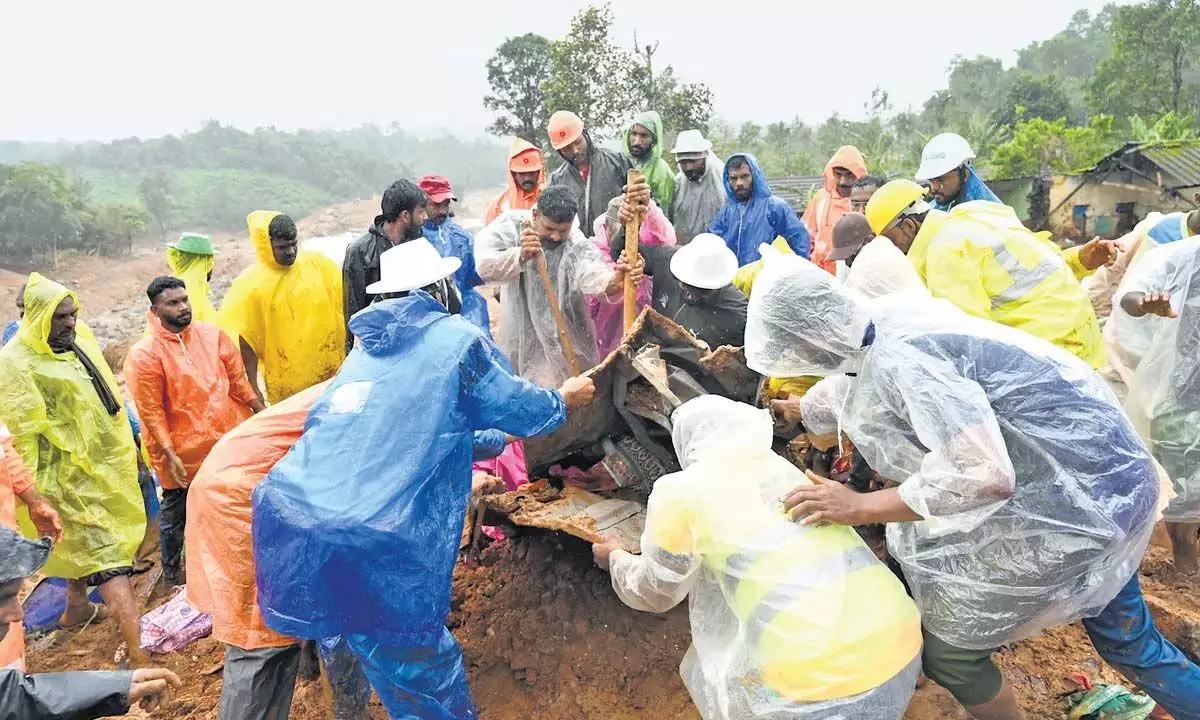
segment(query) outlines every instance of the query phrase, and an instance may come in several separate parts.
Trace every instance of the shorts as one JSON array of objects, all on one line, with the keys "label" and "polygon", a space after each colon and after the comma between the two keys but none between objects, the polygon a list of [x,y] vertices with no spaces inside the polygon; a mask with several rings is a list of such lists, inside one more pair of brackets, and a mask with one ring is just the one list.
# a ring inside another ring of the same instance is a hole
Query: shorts
[{"label": "shorts", "polygon": [[124,576],[133,576],[133,566],[124,566],[120,567],[103,570],[88,576],[85,578],[88,585],[98,587],[113,579]]},{"label": "shorts", "polygon": [[960,704],[969,707],[983,704],[995,699],[1003,687],[1003,675],[991,658],[996,649],[973,650],[954,647],[923,629],[923,667],[926,675],[950,692]]}]

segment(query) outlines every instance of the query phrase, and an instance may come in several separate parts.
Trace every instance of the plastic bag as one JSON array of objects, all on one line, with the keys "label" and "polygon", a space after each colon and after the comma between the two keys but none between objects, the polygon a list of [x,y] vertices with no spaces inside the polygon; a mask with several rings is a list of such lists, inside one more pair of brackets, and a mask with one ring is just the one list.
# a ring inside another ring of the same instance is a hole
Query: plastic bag
[{"label": "plastic bag", "polygon": [[212,630],[212,617],[193,608],[188,604],[186,586],[177,587],[173,597],[164,604],[144,615],[141,619],[141,647],[156,653],[178,652],[198,640],[209,635]]}]

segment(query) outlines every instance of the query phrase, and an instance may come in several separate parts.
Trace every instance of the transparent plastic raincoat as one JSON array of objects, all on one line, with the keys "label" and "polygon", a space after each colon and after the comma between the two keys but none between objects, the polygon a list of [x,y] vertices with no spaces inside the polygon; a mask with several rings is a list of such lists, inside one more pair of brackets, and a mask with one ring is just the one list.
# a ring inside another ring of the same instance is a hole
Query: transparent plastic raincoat
[{"label": "transparent plastic raincoat", "polygon": [[1114,367],[1130,382],[1142,359],[1160,334],[1173,321],[1157,315],[1147,315],[1137,318],[1130,316],[1121,306],[1122,297],[1131,292],[1172,292],[1171,305],[1178,314],[1181,309],[1185,298],[1179,294],[1182,268],[1200,247],[1200,236],[1160,246],[1152,242],[1144,243],[1140,257],[1136,258],[1112,297],[1110,322],[1113,328],[1105,335],[1112,340],[1109,344]]},{"label": "transparent plastic raincoat", "polygon": [[215,267],[215,256],[190,253],[169,247],[167,251],[167,262],[174,276],[184,281],[192,311],[194,321],[216,323],[219,316],[210,299],[210,289],[208,277]]},{"label": "transparent plastic raincoat", "polygon": [[[640,112],[626,128],[623,149],[626,155],[630,157],[633,166],[644,174],[655,202],[661,207],[671,208],[676,190],[676,181],[673,173],[663,156],[665,140],[661,116],[656,110]],[[633,157],[629,140],[629,134],[635,124],[645,127],[654,135],[654,141],[648,158],[643,161]]]},{"label": "transparent plastic raincoat", "polygon": [[932,297],[911,264],[905,256],[888,238],[880,236],[870,241],[864,246],[846,275],[844,282],[845,287],[862,299],[870,300],[899,295],[898,301],[904,297],[928,300]]},{"label": "transparent plastic raincoat", "polygon": [[747,359],[752,370],[772,374],[856,372],[840,421],[843,429],[875,471],[900,483],[900,498],[925,521],[888,524],[888,551],[902,566],[928,630],[946,642],[962,648],[988,649],[1029,636],[1052,625],[1098,614],[1136,571],[1153,527],[1159,484],[1150,456],[1104,382],[1076,358],[1023,332],[970,317],[939,301],[868,310],[824,272],[795,258],[781,258],[764,269],[748,308]]},{"label": "transparent plastic raincoat", "polygon": [[450,603],[450,585],[471,485],[473,431],[493,428],[522,438],[557,429],[567,418],[563,399],[556,391],[540,388],[508,373],[495,346],[470,322],[453,315],[424,291],[414,291],[404,298],[377,302],[353,316],[350,327],[360,343],[309,413],[303,436],[253,492],[253,537],[259,599],[266,624],[278,632],[311,639],[360,633],[390,646],[432,646],[441,640]]},{"label": "transparent plastic raincoat", "polygon": [[[38,490],[58,512],[63,520],[64,539],[55,545],[43,572],[49,576],[76,579],[104,570],[130,565],[145,532],[145,511],[138,481],[137,452],[129,420],[119,401],[116,413],[108,413],[87,370],[75,352],[54,353],[47,342],[55,309],[68,296],[79,306],[79,298],[65,287],[32,272],[25,291],[26,313],[17,337],[0,351],[0,421],[7,425],[14,438],[14,445],[34,478]],[[93,333],[80,320],[76,325],[75,346],[88,357],[111,392],[120,392]],[[23,534],[33,537],[36,532],[23,505],[17,513]]]},{"label": "transparent plastic raincoat", "polygon": [[[497,344],[509,359],[518,375],[544,387],[557,387],[571,375],[543,286],[534,261],[520,263],[520,238],[523,224],[531,220],[531,211],[509,211],[479,232],[475,241],[476,262],[479,274],[487,282],[501,284],[500,319]],[[556,248],[544,243],[545,259],[571,339],[580,369],[590,368],[599,361],[595,326],[590,312],[589,299],[603,294],[613,272],[604,254],[577,229],[573,229],[570,237]]]},{"label": "transparent plastic raincoat", "polygon": [[[722,177],[726,195],[726,204],[713,219],[708,231],[725,239],[727,246],[737,255],[740,267],[757,261],[759,245],[773,241],[777,236],[782,237],[795,254],[808,258],[810,253],[810,238],[807,230],[794,210],[782,199],[773,195],[765,173],[754,155],[747,153],[739,153],[731,156],[726,162]],[[729,180],[729,167],[736,160],[748,163],[753,179],[753,194],[747,202],[738,201]]]},{"label": "transparent plastic raincoat", "polygon": [[234,281],[223,301],[220,315],[222,328],[246,341],[258,357],[269,402],[274,403],[333,376],[345,357],[345,324],[343,316],[342,275],[337,265],[317,251],[300,250],[293,265],[284,269],[275,262],[271,249],[268,228],[271,220],[280,213],[272,211],[255,211],[246,218],[250,237],[255,249],[257,262],[242,272]]},{"label": "transparent plastic raincoat", "polygon": [[673,439],[683,470],[657,480],[650,498],[640,557],[618,550],[611,555],[612,586],[624,602],[639,611],[664,612],[689,596],[692,642],[680,670],[697,708],[705,719],[833,717],[877,720],[900,719],[913,692],[920,664],[920,617],[903,587],[850,527],[806,527],[789,521],[779,499],[807,479],[801,471],[771,451],[772,425],[766,412],[719,396],[703,396],[687,403],[673,414]]},{"label": "transparent plastic raincoat", "polygon": [[[1164,512],[1164,519],[1174,522],[1200,522],[1200,236],[1170,244],[1153,251],[1163,255],[1157,258],[1148,257],[1130,273],[1138,275],[1125,291],[1169,292],[1178,317],[1171,319],[1148,315],[1140,318],[1127,318],[1133,323],[1146,323],[1154,328],[1154,334],[1134,374],[1125,407],[1156,458],[1165,468],[1177,495]],[[1114,298],[1114,309],[1120,299]]]}]

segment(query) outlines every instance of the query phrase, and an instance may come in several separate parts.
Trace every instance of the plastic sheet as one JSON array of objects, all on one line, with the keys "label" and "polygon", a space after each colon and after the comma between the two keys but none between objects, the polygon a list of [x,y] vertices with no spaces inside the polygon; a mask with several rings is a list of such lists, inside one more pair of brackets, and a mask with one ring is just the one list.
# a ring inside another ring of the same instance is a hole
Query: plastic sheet
[{"label": "plastic sheet", "polygon": [[899,582],[850,527],[807,527],[791,522],[783,512],[779,499],[797,486],[809,482],[802,472],[771,451],[772,425],[767,412],[711,394],[687,402],[673,414],[673,440],[683,471],[659,479],[650,496],[640,556],[614,551],[611,584],[625,603],[641,611],[663,612],[689,596],[693,645],[680,668],[695,704],[705,718],[760,717],[825,717],[900,718],[914,688],[921,644],[918,612]]},{"label": "plastic sheet", "polygon": [[452,218],[448,218],[440,224],[425,223],[422,228],[424,236],[443,257],[458,257],[462,263],[454,274],[454,279],[461,298],[461,314],[481,329],[490,340],[491,336],[489,312],[486,300],[475,288],[484,284],[476,271],[474,252],[474,241],[470,234]]},{"label": "plastic sheet", "polygon": [[1140,257],[1136,258],[1112,297],[1112,308],[1110,320],[1112,327],[1110,348],[1115,366],[1132,376],[1155,340],[1173,321],[1156,315],[1148,315],[1138,318],[1131,317],[1121,306],[1122,297],[1131,292],[1147,293],[1173,290],[1172,306],[1178,314],[1183,304],[1183,298],[1179,293],[1181,263],[1200,249],[1200,237],[1186,240],[1159,246],[1151,241],[1143,242]]},{"label": "plastic sheet", "polygon": [[773,374],[800,361],[831,374],[851,365],[858,372],[842,418],[842,428],[869,463],[883,477],[902,482],[900,496],[927,521],[888,525],[889,552],[901,563],[928,630],[947,642],[963,648],[986,649],[1027,637],[1049,626],[1096,614],[1119,590],[1138,566],[1152,528],[1159,487],[1152,461],[1106,385],[1091,369],[1061,350],[1017,330],[966,316],[944,303],[876,310],[870,332],[862,333],[869,311],[817,268],[793,262],[784,267],[769,263],[751,302],[747,353],[752,369]]},{"label": "plastic sheet", "polygon": [[427,644],[440,637],[449,608],[451,580],[471,485],[473,431],[493,428],[521,438],[559,428],[567,416],[561,395],[510,375],[497,349],[467,320],[451,315],[424,291],[414,291],[404,298],[379,302],[356,314],[350,325],[360,344],[310,411],[302,437],[253,492],[253,538],[259,597],[266,625],[280,633],[313,639],[361,632],[393,645]]},{"label": "plastic sheet", "polygon": [[847,398],[853,386],[853,378],[845,375],[836,375],[822,380],[811,387],[803,396],[800,405],[802,425],[808,433],[814,435],[829,435],[838,432],[839,420]]},{"label": "plastic sheet", "polygon": [[1143,322],[1152,328],[1153,335],[1130,384],[1126,408],[1154,455],[1166,470],[1177,496],[1164,510],[1164,519],[1175,522],[1200,522],[1200,356],[1200,241],[1199,237],[1179,241],[1157,249],[1135,268],[1129,282],[1122,286],[1124,291],[1169,292],[1179,318],[1171,319],[1154,316],[1127,318],[1132,326]]},{"label": "plastic sheet", "polygon": [[846,288],[858,294],[861,298],[872,299],[899,294],[927,300],[932,297],[920,279],[912,265],[901,251],[888,238],[880,236],[870,241],[862,249],[848,272],[844,281]]},{"label": "plastic sheet", "polygon": [[[145,531],[145,512],[138,482],[137,452],[128,418],[123,408],[111,416],[101,401],[88,372],[74,352],[55,354],[47,342],[55,309],[69,295],[79,308],[78,297],[61,285],[32,272],[26,288],[26,316],[17,337],[0,351],[0,419],[12,432],[15,447],[35,479],[37,489],[59,513],[63,521],[64,539],[55,545],[43,572],[48,575],[72,579],[131,564]],[[117,384],[90,329],[80,320],[76,326],[76,347],[88,356],[109,388],[116,391]],[[36,534],[23,505],[17,513],[23,534]]]},{"label": "plastic sheet", "polygon": [[256,254],[256,263],[242,272],[234,281],[222,304],[220,315],[222,327],[233,337],[245,340],[258,357],[269,401],[275,403],[333,376],[345,357],[345,322],[343,317],[342,276],[336,264],[315,250],[300,250],[293,266],[282,268],[273,259],[268,231],[270,222],[279,212],[255,211],[248,216],[247,223]]},{"label": "plastic sheet", "polygon": [[[510,211],[483,229],[476,237],[476,260],[479,274],[485,281],[500,284],[501,289],[498,345],[511,362],[518,375],[544,387],[557,387],[571,375],[543,286],[534,261],[521,264],[519,244],[523,224],[532,220],[529,211]],[[548,270],[566,323],[580,368],[588,368],[599,362],[595,327],[589,310],[589,298],[603,294],[613,271],[600,251],[577,229],[573,229],[569,238],[555,248],[544,242],[544,252]]]}]

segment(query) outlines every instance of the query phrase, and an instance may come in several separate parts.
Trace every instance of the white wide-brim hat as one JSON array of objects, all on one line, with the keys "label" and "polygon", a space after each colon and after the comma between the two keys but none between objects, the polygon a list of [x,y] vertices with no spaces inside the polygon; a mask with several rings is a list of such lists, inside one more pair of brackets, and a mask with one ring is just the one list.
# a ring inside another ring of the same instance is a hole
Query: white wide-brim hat
[{"label": "white wide-brim hat", "polygon": [[686,245],[678,249],[671,258],[670,267],[672,274],[683,283],[700,289],[715,290],[732,284],[739,267],[736,255],[729,249],[721,236],[703,232]]},{"label": "white wide-brim hat", "polygon": [[455,273],[461,267],[461,260],[456,257],[442,257],[434,247],[423,237],[393,247],[380,254],[380,280],[365,287],[366,292],[373,295],[411,291],[430,285]]}]

